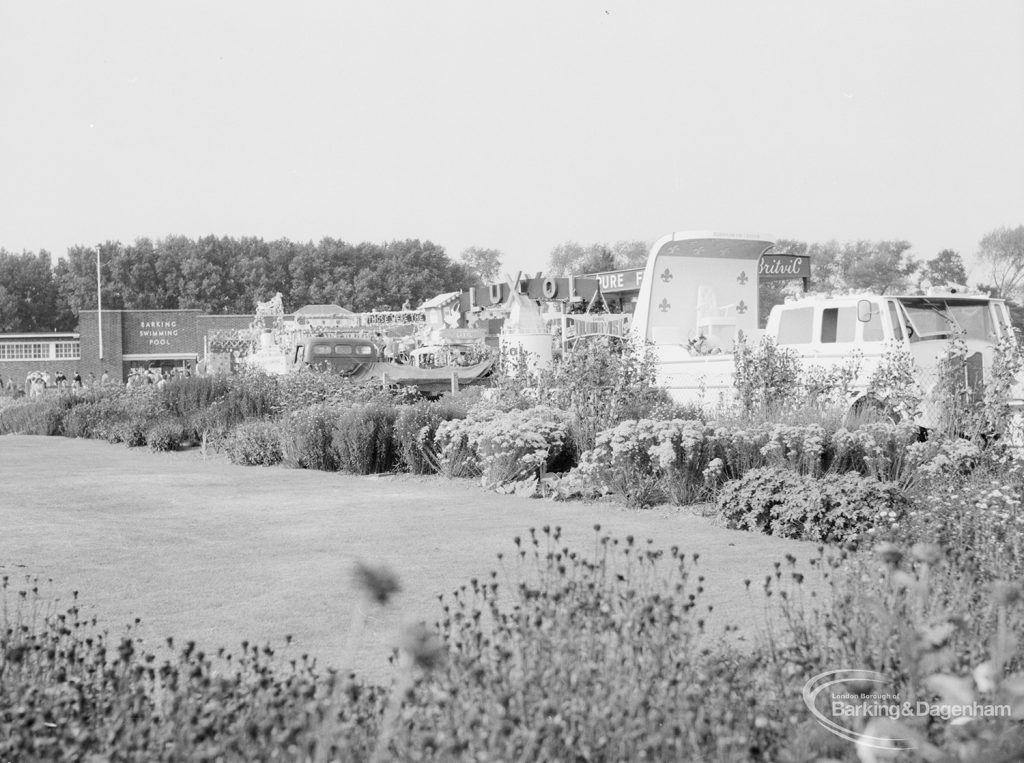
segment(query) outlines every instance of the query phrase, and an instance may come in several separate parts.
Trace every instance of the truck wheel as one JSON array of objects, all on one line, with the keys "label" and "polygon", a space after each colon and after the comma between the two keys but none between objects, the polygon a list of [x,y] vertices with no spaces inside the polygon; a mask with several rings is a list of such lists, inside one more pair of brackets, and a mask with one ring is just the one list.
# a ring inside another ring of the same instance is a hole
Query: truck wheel
[{"label": "truck wheel", "polygon": [[844,426],[859,421],[884,421],[895,424],[899,422],[900,416],[886,407],[881,401],[869,396],[865,396],[856,400],[851,406],[844,419]]}]

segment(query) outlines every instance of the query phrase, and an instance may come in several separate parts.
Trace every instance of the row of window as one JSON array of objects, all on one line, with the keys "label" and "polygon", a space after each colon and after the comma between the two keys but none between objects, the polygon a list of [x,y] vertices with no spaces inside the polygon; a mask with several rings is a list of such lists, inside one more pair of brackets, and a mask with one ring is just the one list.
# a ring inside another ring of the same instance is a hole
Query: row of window
[{"label": "row of window", "polygon": [[[331,355],[350,356],[354,354],[363,355],[372,355],[374,351],[372,347],[368,345],[358,345],[354,346],[345,344],[331,346],[329,345],[313,345],[312,350],[313,354],[317,356],[327,356]],[[300,354],[303,346],[297,348]]]},{"label": "row of window", "polygon": [[[847,343],[856,341],[856,332],[858,324],[863,325],[861,342],[882,342],[885,336],[878,304],[872,304],[872,312],[869,320],[865,322],[858,321],[856,305],[822,309],[820,343]],[[779,318],[778,344],[808,344],[813,342],[814,307],[784,310]],[[894,306],[890,303],[891,317],[898,339],[902,338]]]},{"label": "row of window", "polygon": [[[872,302],[870,317],[867,321],[859,321],[855,305],[821,309],[821,319],[818,339],[814,339],[815,307],[804,307],[783,310],[779,320],[778,343],[789,345],[809,344],[817,341],[823,344],[863,342],[881,342],[886,338],[880,310],[887,309],[893,339],[902,341],[904,337],[904,325],[900,318],[901,311],[906,320],[906,332],[911,342],[948,338],[961,331],[967,339],[990,341],[1001,334],[995,323],[1001,314],[997,311],[994,318],[989,305],[983,302],[955,302],[926,297],[901,298],[902,309],[898,312],[896,302],[887,299],[885,309]],[[858,326],[862,326],[860,338],[857,337]]]},{"label": "row of window", "polygon": [[59,342],[0,342],[0,361],[37,360],[76,360],[80,358],[80,341],[61,341]]}]

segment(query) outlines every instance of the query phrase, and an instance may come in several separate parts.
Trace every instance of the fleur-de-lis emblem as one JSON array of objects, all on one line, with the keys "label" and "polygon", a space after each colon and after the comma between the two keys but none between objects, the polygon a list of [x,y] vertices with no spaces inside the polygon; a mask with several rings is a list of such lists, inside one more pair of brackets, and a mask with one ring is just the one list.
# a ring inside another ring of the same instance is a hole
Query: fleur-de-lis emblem
[{"label": "fleur-de-lis emblem", "polygon": [[658,306],[659,310],[663,312],[667,312],[671,306],[666,297],[661,302]]},{"label": "fleur-de-lis emblem", "polygon": [[739,275],[736,280],[740,285],[744,285],[749,281],[748,277],[745,272],[746,271],[742,271]]},{"label": "fleur-de-lis emblem", "polygon": [[742,299],[737,305],[736,308],[737,313],[741,315],[746,313],[748,307]]},{"label": "fleur-de-lis emblem", "polygon": [[667,269],[660,275],[661,280],[666,283],[672,280],[673,276],[669,268],[665,268]]}]

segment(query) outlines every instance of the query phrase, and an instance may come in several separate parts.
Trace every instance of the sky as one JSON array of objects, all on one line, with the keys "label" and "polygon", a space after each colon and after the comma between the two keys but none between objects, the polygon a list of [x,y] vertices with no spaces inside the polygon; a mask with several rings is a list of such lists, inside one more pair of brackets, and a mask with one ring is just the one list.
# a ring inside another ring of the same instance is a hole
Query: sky
[{"label": "sky", "polygon": [[807,241],[905,239],[920,260],[951,247],[971,262],[980,237],[997,227],[1024,225],[1024,1],[745,2],[400,0],[363,2],[56,2],[0,0],[0,248],[64,254],[68,246],[179,235],[255,236],[303,241],[332,237],[352,242],[418,238],[442,245],[454,257],[470,245],[499,249],[507,272],[542,270],[552,248],[564,242],[652,241],[672,231],[717,230]]}]

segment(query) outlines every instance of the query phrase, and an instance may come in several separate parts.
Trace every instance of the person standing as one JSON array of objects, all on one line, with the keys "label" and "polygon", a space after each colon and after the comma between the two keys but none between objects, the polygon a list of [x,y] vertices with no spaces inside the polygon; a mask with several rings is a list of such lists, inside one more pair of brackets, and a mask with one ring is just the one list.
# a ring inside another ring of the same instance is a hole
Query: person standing
[{"label": "person standing", "polygon": [[107,369],[103,369],[100,382],[101,386],[107,386],[110,382],[110,377]]},{"label": "person standing", "polygon": [[83,381],[80,373],[76,368],[73,378],[73,387],[76,389],[83,389]]}]

